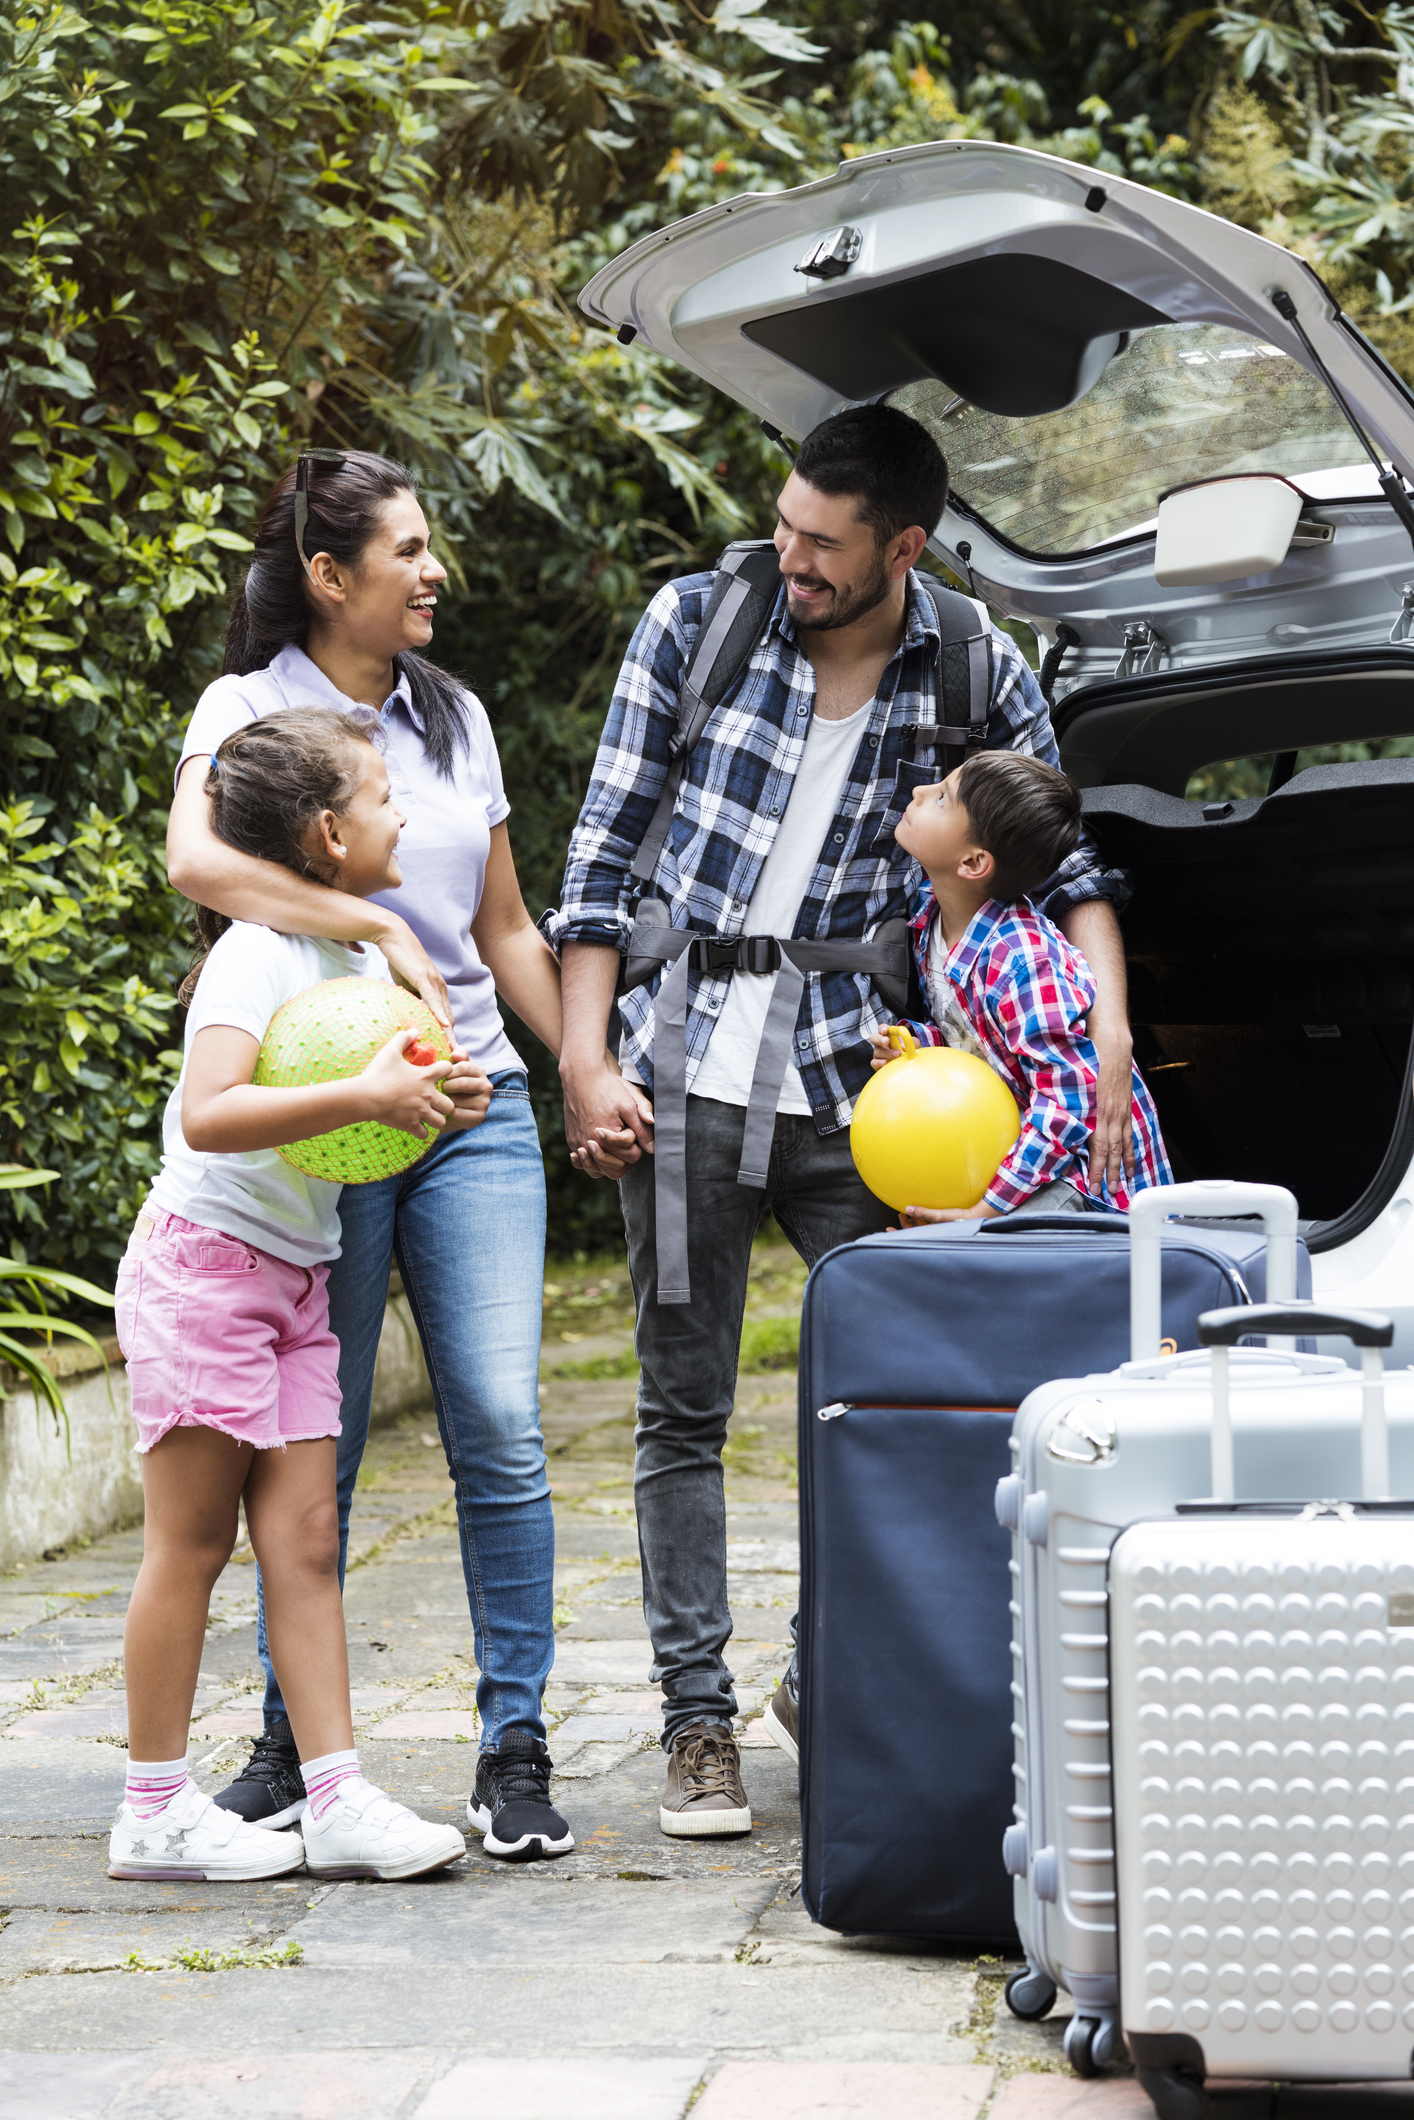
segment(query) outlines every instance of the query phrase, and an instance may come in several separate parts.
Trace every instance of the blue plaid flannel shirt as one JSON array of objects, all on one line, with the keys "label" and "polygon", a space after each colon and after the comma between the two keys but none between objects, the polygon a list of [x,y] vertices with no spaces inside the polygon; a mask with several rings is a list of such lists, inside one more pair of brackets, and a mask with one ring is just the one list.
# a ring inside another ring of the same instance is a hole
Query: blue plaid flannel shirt
[{"label": "blue plaid flannel shirt", "polygon": [[[744,932],[746,911],[792,790],[814,708],[815,674],[788,613],[784,588],[735,694],[716,709],[691,753],[652,888],[669,906],[671,923],[727,939]],[[561,906],[541,924],[556,950],[571,941],[626,949],[639,889],[629,872],[668,770],[682,677],[712,589],[711,572],[670,581],[657,593],[635,631],[620,673],[581,813],[569,845]],[[910,575],[903,639],[881,678],[835,818],[821,820],[821,850],[793,931],[798,939],[868,939],[885,920],[907,916],[921,873],[891,836],[907,796],[897,796],[897,768],[913,756],[910,725],[936,723],[939,634],[931,599]],[[821,1133],[843,1128],[870,1073],[869,1031],[891,1020],[864,975],[828,972],[808,977],[795,1032],[794,1056]],[[1059,764],[1048,708],[1023,657],[1010,638],[993,631],[994,683],[985,747],[1014,749]],[[1081,902],[1103,897],[1120,909],[1130,894],[1125,871],[1104,868],[1088,837],[1033,900],[1057,922]],[[689,1091],[727,991],[728,974],[693,974],[686,1030]],[[620,998],[625,1055],[651,1090],[654,980]]]}]

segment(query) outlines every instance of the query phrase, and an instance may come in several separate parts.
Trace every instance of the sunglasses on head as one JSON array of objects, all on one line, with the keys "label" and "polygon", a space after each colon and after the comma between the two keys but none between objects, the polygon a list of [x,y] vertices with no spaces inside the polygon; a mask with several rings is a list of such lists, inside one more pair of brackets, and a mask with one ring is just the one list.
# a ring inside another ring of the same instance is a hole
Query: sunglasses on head
[{"label": "sunglasses on head", "polygon": [[301,453],[297,461],[295,488],[295,539],[298,555],[307,574],[312,573],[304,546],[304,534],[307,527],[309,510],[308,497],[311,469],[315,462],[332,471],[342,470],[347,460],[345,453],[320,448],[307,450]]}]

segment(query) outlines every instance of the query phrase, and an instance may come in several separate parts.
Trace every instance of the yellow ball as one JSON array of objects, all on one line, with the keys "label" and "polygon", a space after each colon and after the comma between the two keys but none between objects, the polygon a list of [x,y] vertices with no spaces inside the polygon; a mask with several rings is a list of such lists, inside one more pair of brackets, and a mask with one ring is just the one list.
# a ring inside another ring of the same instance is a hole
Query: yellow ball
[{"label": "yellow ball", "polygon": [[856,1101],[851,1126],[851,1151],[860,1176],[873,1194],[892,1207],[965,1208],[978,1204],[1021,1130],[1016,1099],[995,1071],[976,1056],[941,1047],[920,1048],[908,1032],[897,1029],[890,1034],[901,1056],[875,1073]]}]

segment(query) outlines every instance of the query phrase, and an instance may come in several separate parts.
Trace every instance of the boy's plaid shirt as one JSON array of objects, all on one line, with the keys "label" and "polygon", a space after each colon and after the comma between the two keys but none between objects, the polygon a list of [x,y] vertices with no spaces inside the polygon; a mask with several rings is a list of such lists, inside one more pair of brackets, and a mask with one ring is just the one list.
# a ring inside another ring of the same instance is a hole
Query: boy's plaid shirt
[{"label": "boy's plaid shirt", "polygon": [[[810,726],[816,678],[787,610],[784,588],[733,698],[715,711],[691,754],[652,889],[670,906],[671,925],[729,938],[744,932],[747,908],[785,810]],[[705,572],[668,583],[656,594],[633,636],[617,684],[580,817],[570,842],[560,910],[546,914],[541,926],[557,950],[570,940],[626,950],[637,891],[629,873],[668,769],[682,678],[715,578]],[[913,758],[913,726],[937,721],[936,674],[941,641],[931,600],[910,576],[904,638],[880,679],[836,817],[821,821],[821,850],[794,929],[796,938],[866,940],[887,919],[905,916],[919,871],[891,837],[902,806],[895,798],[897,768]],[[821,1133],[844,1127],[871,1068],[867,1032],[888,1020],[863,975],[824,972],[807,978],[793,1055]],[[1046,703],[1014,642],[993,632],[994,682],[986,744],[1059,762]],[[1086,839],[1039,895],[1053,918],[1094,897],[1123,906],[1129,895],[1125,872],[1105,868]],[[686,1030],[690,1089],[733,974],[693,974]],[[620,998],[626,1056],[651,1089],[654,981]]]},{"label": "boy's plaid shirt", "polygon": [[[1003,1213],[1015,1208],[1043,1186],[1060,1177],[1088,1195],[1087,1159],[1096,1116],[1097,1060],[1085,1025],[1097,991],[1090,966],[1052,923],[1023,899],[1011,905],[989,900],[974,916],[955,952],[932,968],[935,980],[942,970],[991,1064],[1012,1089],[1022,1113],[1021,1134],[984,1195],[985,1203]],[[1127,1213],[1132,1192],[1173,1182],[1152,1100],[1136,1068],[1133,1078],[1134,1183],[1112,1196],[1104,1180],[1098,1198]],[[926,877],[916,898],[912,925],[916,962],[926,995],[937,903]],[[909,1024],[919,1040],[938,1046],[947,1042],[935,1022]]]}]

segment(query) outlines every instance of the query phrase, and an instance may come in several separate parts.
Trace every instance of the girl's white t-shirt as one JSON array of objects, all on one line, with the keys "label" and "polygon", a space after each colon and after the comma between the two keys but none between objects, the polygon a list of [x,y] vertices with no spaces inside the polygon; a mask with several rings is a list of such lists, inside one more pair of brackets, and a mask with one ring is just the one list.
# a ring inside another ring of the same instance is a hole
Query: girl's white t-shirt
[{"label": "girl's white t-shirt", "polygon": [[221,936],[203,965],[187,1019],[182,1071],[164,1112],[162,1166],[149,1195],[150,1204],[249,1244],[305,1269],[337,1258],[340,1252],[339,1185],[300,1174],[273,1149],[240,1153],[197,1152],[188,1147],[181,1125],[182,1090],[194,1038],[204,1027],[231,1026],[261,1040],[279,1006],[299,993],[328,980],[359,976],[390,980],[382,953],[366,945],[360,953],[330,940],[282,935],[262,926],[236,922]]}]

